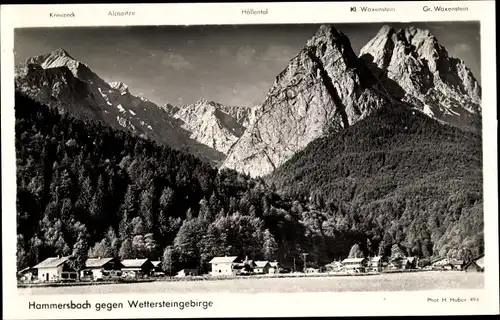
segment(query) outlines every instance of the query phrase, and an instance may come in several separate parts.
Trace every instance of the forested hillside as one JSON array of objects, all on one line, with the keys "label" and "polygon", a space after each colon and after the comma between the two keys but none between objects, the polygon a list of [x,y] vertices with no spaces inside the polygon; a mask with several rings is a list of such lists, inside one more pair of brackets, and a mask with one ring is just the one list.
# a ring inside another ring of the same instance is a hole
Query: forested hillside
[{"label": "forested hillside", "polygon": [[466,252],[473,254],[482,253],[484,248],[483,229],[482,143],[480,136],[441,124],[418,112],[404,106],[393,105],[382,108],[373,115],[353,126],[338,136],[319,139],[313,142],[272,174],[267,180],[276,184],[278,190],[290,196],[311,195],[316,206],[325,212],[322,233],[327,226],[341,232],[348,230],[359,232],[367,237],[367,242],[360,244],[365,253],[374,252],[389,254],[393,244],[400,246],[408,255],[429,256],[459,256]]},{"label": "forested hillside", "polygon": [[301,221],[302,204],[278,197],[263,184],[262,180],[254,180],[230,170],[218,171],[195,157],[137,137],[123,131],[116,131],[99,122],[83,122],[43,106],[20,94],[16,94],[17,211],[18,225],[18,268],[32,265],[50,256],[74,254],[82,264],[88,254],[96,257],[114,255],[124,258],[145,257],[158,260],[163,254],[173,260],[173,266],[206,267],[206,262],[215,255],[229,254],[244,257],[289,260],[299,255],[302,246],[308,246],[306,227]]},{"label": "forested hillside", "polygon": [[357,244],[366,254],[389,253],[394,244],[401,246],[407,254],[429,257],[433,255],[456,255],[467,246],[474,254],[483,251],[481,144],[480,137],[445,126],[417,113],[395,107],[387,108],[351,127],[342,136],[317,140],[278,170],[271,178],[272,184],[227,170],[218,170],[192,156],[111,128],[99,122],[86,122],[63,115],[16,93],[17,216],[18,220],[18,269],[55,255],[73,255],[80,266],[87,257],[117,256],[121,258],[148,257],[155,260],[164,257],[165,266],[207,268],[207,261],[216,255],[237,255],[243,258],[278,260],[291,266],[294,258],[299,262],[304,251],[310,264],[324,264],[347,256],[352,246]]}]

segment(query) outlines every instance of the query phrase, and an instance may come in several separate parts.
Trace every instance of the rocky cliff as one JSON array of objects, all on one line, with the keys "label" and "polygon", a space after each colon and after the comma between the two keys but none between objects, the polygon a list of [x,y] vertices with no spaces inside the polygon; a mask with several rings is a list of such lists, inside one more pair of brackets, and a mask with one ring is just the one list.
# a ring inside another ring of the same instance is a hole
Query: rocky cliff
[{"label": "rocky cliff", "polygon": [[305,47],[277,77],[263,104],[253,110],[255,119],[240,139],[231,149],[223,165],[254,176],[265,175],[283,163],[313,140],[326,134],[333,133],[367,116],[371,112],[392,99],[378,88],[378,82],[370,70],[361,63],[354,52],[346,35],[329,25],[323,25],[307,43]]},{"label": "rocky cliff", "polygon": [[429,31],[412,27],[397,30],[389,26],[385,26],[361,49],[360,56],[363,61],[368,64],[374,73],[394,81],[400,92],[392,91],[399,98],[412,104],[415,108],[440,121],[463,128],[476,130],[480,129],[481,119],[481,90],[480,86],[470,70],[462,60],[450,57],[447,51]]},{"label": "rocky cliff", "polygon": [[175,107],[171,105],[165,105],[164,107],[171,116],[180,121],[179,125],[184,129],[190,132],[190,137],[195,140],[205,145],[226,155],[229,150],[232,146],[243,134],[248,124],[248,108],[242,107],[225,106],[215,102],[202,99],[193,104],[180,107]]}]

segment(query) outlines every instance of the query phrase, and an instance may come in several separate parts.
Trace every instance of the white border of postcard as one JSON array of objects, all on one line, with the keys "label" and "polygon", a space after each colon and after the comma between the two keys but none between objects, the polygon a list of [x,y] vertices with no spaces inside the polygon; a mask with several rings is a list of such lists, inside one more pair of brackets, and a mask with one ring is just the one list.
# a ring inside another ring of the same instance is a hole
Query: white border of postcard
[{"label": "white border of postcard", "polygon": [[[40,319],[63,318],[85,319],[96,318],[215,317],[310,316],[421,315],[499,314],[498,245],[498,211],[496,90],[495,1],[448,1],[443,2],[410,2],[278,3],[179,4],[100,4],[78,5],[10,5],[1,7],[1,79],[2,185],[3,295],[4,317],[8,319]],[[29,310],[29,302],[45,303],[80,302],[87,300],[93,305],[99,302],[127,304],[128,294],[43,296],[19,295],[16,282],[16,219],[14,122],[13,28],[24,27],[158,25],[325,23],[448,21],[468,21],[481,21],[481,66],[483,97],[483,148],[485,237],[486,256],[485,283],[484,290],[462,290],[399,292],[292,293],[272,294],[230,294],[226,293],[208,294],[134,294],[132,298],[149,300],[183,301],[187,300],[212,301],[214,305],[207,309],[200,308],[136,309],[125,308],[98,312],[94,307],[83,311],[61,310]],[[351,7],[394,7],[394,12],[352,12]],[[464,303],[430,303],[427,298],[450,298],[454,297],[466,299]],[[51,12],[75,12],[75,17],[68,19],[56,19],[48,17]],[[446,7],[466,7],[468,10],[439,12],[426,10],[439,5]],[[267,15],[243,15],[241,11],[248,8],[269,10]],[[135,14],[115,17],[108,16],[109,10],[134,12]]]}]

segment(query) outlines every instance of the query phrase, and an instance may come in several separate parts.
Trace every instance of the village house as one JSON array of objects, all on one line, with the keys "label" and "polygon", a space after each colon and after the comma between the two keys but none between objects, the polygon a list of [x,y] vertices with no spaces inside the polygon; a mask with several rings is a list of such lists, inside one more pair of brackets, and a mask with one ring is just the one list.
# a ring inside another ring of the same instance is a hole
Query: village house
[{"label": "village house", "polygon": [[78,274],[76,270],[70,266],[69,262],[70,256],[64,257],[51,257],[46,259],[32,268],[37,269],[38,280],[42,282],[56,281],[71,280],[75,280],[78,278]]},{"label": "village house", "polygon": [[109,258],[90,258],[86,260],[85,267],[81,272],[81,279],[86,280],[102,280],[106,278],[113,278],[120,277],[122,273],[121,269],[123,266],[119,260],[116,258],[107,257]]},{"label": "village house", "polygon": [[245,259],[242,263],[234,265],[235,269],[239,270],[239,274],[245,275],[247,274],[251,274],[256,266],[255,261],[253,260],[248,259],[248,257],[245,257]]},{"label": "village house", "polygon": [[368,259],[366,258],[347,258],[342,261],[342,262],[347,272],[356,273],[361,273],[366,271],[366,268],[368,264]]},{"label": "village house", "polygon": [[162,261],[160,260],[156,260],[158,261],[151,261],[151,262],[153,266],[152,274],[157,277],[165,276],[165,272],[163,270],[162,265]]},{"label": "village house", "polygon": [[269,273],[274,274],[280,273],[280,266],[279,262],[275,261],[274,262],[270,262],[270,264]]},{"label": "village house", "polygon": [[460,271],[463,270],[464,264],[463,260],[451,259],[447,261],[449,263],[444,266],[445,270],[456,270]]},{"label": "village house", "polygon": [[389,263],[388,264],[388,268],[396,270],[403,269],[405,268],[406,262],[406,258],[402,257],[396,257],[392,259],[391,259]]},{"label": "village house", "polygon": [[484,272],[484,254],[482,254],[475,258],[466,265],[465,264],[464,270],[467,272]]},{"label": "village house", "polygon": [[128,277],[135,277],[133,278],[141,277],[145,277],[150,276],[154,269],[154,266],[149,259],[145,258],[143,259],[126,259],[120,262],[123,264],[122,271],[123,276]]},{"label": "village house", "polygon": [[386,267],[388,262],[388,258],[383,256],[377,256],[369,258],[369,261],[367,269],[369,271],[376,272],[380,272]]},{"label": "village house", "polygon": [[254,273],[257,274],[269,274],[270,264],[268,261],[255,261],[255,265],[256,265],[253,270]]},{"label": "village house", "polygon": [[183,269],[178,272],[176,276],[177,277],[197,276],[198,276],[199,273],[197,269],[191,268],[193,269]]},{"label": "village house", "polygon": [[344,271],[345,267],[342,263],[341,261],[334,261],[325,266],[328,272],[339,272]]},{"label": "village house", "polygon": [[416,269],[417,267],[418,261],[418,257],[406,257],[405,265],[405,269]]},{"label": "village house", "polygon": [[18,280],[22,282],[31,282],[37,279],[37,269],[36,269],[32,267],[26,267],[18,272],[17,275]]},{"label": "village house", "polygon": [[208,263],[211,264],[211,276],[235,276],[240,273],[243,267],[241,261],[238,257],[234,256],[225,256],[223,257],[215,257]]},{"label": "village house", "polygon": [[305,271],[305,273],[318,273],[322,271],[318,268],[308,267],[310,268],[306,268]]},{"label": "village house", "polygon": [[151,261],[151,264],[152,262],[154,268],[152,269],[156,272],[162,271],[161,261]]},{"label": "village house", "polygon": [[439,258],[437,259],[432,261],[431,264],[433,270],[444,270],[446,265],[448,265],[449,261],[448,259],[444,258]]}]

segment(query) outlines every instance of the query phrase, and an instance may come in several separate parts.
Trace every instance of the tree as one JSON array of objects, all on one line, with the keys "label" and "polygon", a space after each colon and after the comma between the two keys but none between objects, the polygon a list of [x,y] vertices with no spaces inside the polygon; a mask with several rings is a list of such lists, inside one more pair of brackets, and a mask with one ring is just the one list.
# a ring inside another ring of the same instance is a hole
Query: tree
[{"label": "tree", "polygon": [[95,243],[94,248],[93,246],[90,250],[89,248],[88,257],[91,258],[106,258],[111,257],[113,256],[111,246],[107,238],[105,238],[100,241],[102,242]]},{"label": "tree", "polygon": [[134,257],[134,252],[132,244],[132,241],[128,238],[122,242],[122,243],[118,254],[121,260],[128,259],[130,259]]},{"label": "tree", "polygon": [[172,276],[173,271],[175,264],[174,250],[173,246],[167,246],[164,250],[163,254],[162,265],[163,270],[165,270],[168,275]]},{"label": "tree", "polygon": [[189,266],[193,266],[198,265],[200,256],[199,245],[204,233],[206,232],[208,225],[208,221],[196,218],[192,218],[184,220],[184,221],[177,234],[174,240],[174,247],[179,257],[179,262],[183,263]]},{"label": "tree", "polygon": [[85,266],[86,261],[88,257],[89,245],[89,235],[85,226],[86,225],[82,225],[80,229],[76,243],[73,247],[73,251],[70,260],[70,265],[77,271],[78,275],[78,281],[80,278],[80,272]]},{"label": "tree", "polygon": [[140,215],[143,219],[144,227],[145,232],[153,232],[154,223],[153,202],[154,188],[154,184],[150,184],[150,188],[143,190],[140,196],[140,203],[139,207]]},{"label": "tree", "polygon": [[118,254],[120,246],[120,241],[116,234],[115,230],[111,227],[110,226],[106,235],[106,239],[110,246],[110,253],[112,257],[116,257]]},{"label": "tree", "polygon": [[471,250],[467,248],[462,248],[459,253],[459,257],[457,257],[465,263],[463,264],[466,264],[472,261],[474,258]]},{"label": "tree", "polygon": [[17,238],[17,270],[21,270],[27,266],[28,264],[27,254],[24,248],[25,244],[23,235],[18,235]]},{"label": "tree", "polygon": [[133,235],[142,235],[145,231],[143,220],[140,216],[133,218],[131,224],[133,227]]},{"label": "tree", "polygon": [[364,258],[364,254],[359,244],[354,244],[351,248],[348,257],[351,258]]},{"label": "tree", "polygon": [[275,260],[276,256],[276,253],[278,249],[278,246],[274,238],[274,237],[269,230],[270,229],[266,229],[263,234],[263,255],[265,260],[271,261]]},{"label": "tree", "polygon": [[391,248],[391,259],[400,258],[404,258],[405,256],[404,252],[402,250],[398,244],[393,244],[393,246]]}]

